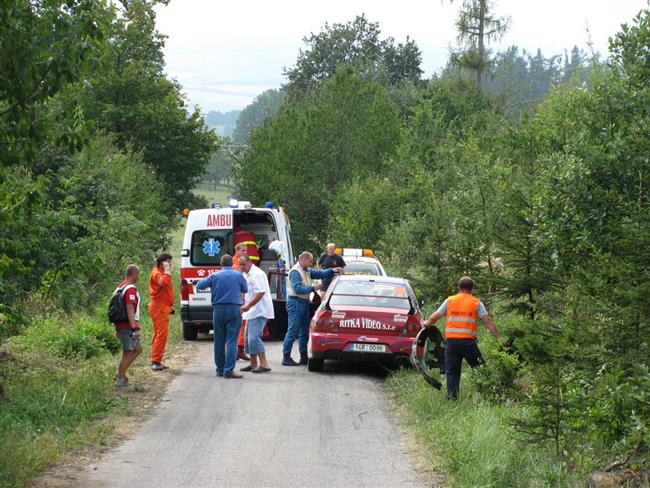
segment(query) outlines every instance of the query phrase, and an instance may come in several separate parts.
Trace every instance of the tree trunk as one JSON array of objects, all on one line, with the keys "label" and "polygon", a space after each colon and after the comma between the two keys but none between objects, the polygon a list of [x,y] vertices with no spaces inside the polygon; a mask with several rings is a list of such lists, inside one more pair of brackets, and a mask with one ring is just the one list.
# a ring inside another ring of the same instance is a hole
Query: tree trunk
[{"label": "tree trunk", "polygon": [[477,84],[480,90],[482,87],[482,80],[484,65],[485,50],[484,43],[485,24],[486,10],[486,0],[479,0],[479,22],[478,45],[478,54],[479,58],[477,68]]}]

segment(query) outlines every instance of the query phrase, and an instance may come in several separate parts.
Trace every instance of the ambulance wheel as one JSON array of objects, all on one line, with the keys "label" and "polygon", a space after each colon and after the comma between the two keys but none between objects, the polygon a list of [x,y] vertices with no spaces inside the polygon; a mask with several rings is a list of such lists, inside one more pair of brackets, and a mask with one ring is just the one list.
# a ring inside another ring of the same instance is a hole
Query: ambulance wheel
[{"label": "ambulance wheel", "polygon": [[184,322],[183,325],[183,337],[184,339],[189,341],[193,341],[197,339],[198,330],[195,326],[190,323]]},{"label": "ambulance wheel", "polygon": [[321,372],[323,369],[324,363],[324,359],[319,359],[311,358],[307,360],[309,361],[307,366],[309,371],[314,372]]}]

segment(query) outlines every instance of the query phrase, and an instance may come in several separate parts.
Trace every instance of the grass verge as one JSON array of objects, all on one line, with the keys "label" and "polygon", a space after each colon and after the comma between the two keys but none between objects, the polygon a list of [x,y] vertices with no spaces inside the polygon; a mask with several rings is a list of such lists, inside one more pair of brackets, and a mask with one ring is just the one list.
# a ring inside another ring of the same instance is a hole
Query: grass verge
[{"label": "grass verge", "polygon": [[[113,378],[121,352],[120,344],[115,337],[113,328],[106,320],[106,304],[101,304],[95,311],[70,315],[53,309],[46,317],[41,317],[21,335],[10,338],[0,349],[0,487],[23,487],[29,485],[37,474],[53,464],[69,460],[110,442],[119,419],[134,415],[135,410],[144,410],[159,398],[173,375],[175,366],[181,363],[173,358],[180,346],[182,331],[179,314],[171,316],[166,358],[172,357],[172,372],[152,373],[149,368],[152,325],[145,308],[149,300],[147,282],[151,264],[143,265],[138,289],[141,296],[141,318],[143,353],[132,366],[129,372],[131,386],[126,389],[116,389]],[[171,251],[174,257],[179,256],[183,229],[179,228],[172,236]],[[175,259],[174,284],[179,282],[178,263]]]},{"label": "grass verge", "polygon": [[462,488],[495,487],[518,487],[525,488],[548,487],[573,487],[583,485],[586,477],[572,472],[556,457],[551,449],[527,444],[517,439],[509,421],[519,408],[516,404],[495,405],[481,400],[479,395],[471,391],[471,384],[465,377],[463,381],[464,395],[456,402],[446,401],[444,393],[436,390],[427,385],[417,372],[410,370],[399,370],[387,380],[386,386],[392,401],[406,430],[415,438],[426,461],[434,466],[434,470],[443,473],[449,486]]}]

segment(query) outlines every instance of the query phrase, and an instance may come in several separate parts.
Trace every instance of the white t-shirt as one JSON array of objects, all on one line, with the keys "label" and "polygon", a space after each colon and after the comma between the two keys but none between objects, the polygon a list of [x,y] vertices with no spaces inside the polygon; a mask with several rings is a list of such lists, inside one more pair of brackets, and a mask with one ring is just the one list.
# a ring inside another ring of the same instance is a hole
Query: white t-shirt
[{"label": "white t-shirt", "polygon": [[262,299],[258,302],[249,310],[242,314],[242,318],[246,320],[262,317],[273,320],[274,316],[273,304],[267,277],[265,273],[258,267],[253,265],[248,273],[244,273],[248,287],[248,291],[246,294],[246,303],[249,303],[257,293],[264,292]]}]

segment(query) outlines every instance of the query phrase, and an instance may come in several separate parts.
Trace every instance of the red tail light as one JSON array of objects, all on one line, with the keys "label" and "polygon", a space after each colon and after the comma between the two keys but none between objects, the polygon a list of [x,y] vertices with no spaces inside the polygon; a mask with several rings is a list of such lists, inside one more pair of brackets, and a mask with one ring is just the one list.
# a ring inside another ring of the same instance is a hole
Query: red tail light
[{"label": "red tail light", "polygon": [[415,320],[410,320],[402,326],[401,335],[410,337],[416,337],[421,328],[421,326],[419,322]]},{"label": "red tail light", "polygon": [[185,301],[189,300],[189,293],[190,285],[186,279],[181,279],[181,299]]},{"label": "red tail light", "polygon": [[331,331],[336,325],[334,321],[331,316],[331,312],[324,312],[315,322],[313,328],[317,331]]}]

